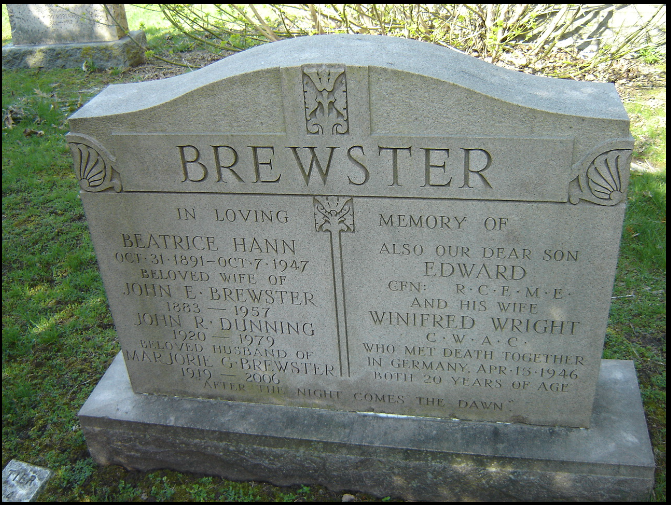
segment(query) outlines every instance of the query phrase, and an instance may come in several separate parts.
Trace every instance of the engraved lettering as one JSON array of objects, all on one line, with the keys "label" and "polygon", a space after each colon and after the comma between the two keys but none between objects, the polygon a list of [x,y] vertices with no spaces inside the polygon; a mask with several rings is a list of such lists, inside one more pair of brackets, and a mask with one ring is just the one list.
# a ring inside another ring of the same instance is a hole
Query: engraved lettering
[{"label": "engraved lettering", "polygon": [[445,152],[445,159],[449,158],[449,149],[438,149],[422,148],[425,152],[425,182],[422,187],[432,186],[433,187],[449,187],[453,178],[451,177],[445,182],[441,184],[431,182],[431,168],[442,168],[443,173],[447,172],[446,171],[446,161],[439,165],[433,164],[431,162],[431,152],[434,151]]},{"label": "engraved lettering", "polygon": [[363,146],[353,146],[348,149],[347,154],[349,160],[356,166],[362,170],[364,179],[360,182],[355,182],[348,176],[349,183],[355,185],[362,185],[369,181],[370,173],[368,168],[360,161],[353,157],[352,152],[355,149],[359,149],[362,155],[365,155],[364,151]]},{"label": "engraved lettering", "polygon": [[392,151],[392,184],[389,186],[401,186],[398,181],[398,151],[408,151],[410,157],[412,154],[412,147],[386,147],[378,146],[378,154],[380,154],[384,151]]},{"label": "engraved lettering", "polygon": [[324,185],[326,184],[333,156],[333,155],[337,147],[329,147],[330,151],[326,165],[326,169],[324,170],[314,147],[307,147],[311,154],[309,169],[306,171],[302,161],[297,147],[288,147],[292,152],[307,187],[309,185],[311,174],[315,165]]},{"label": "engraved lettering", "polygon": [[[249,146],[252,150],[253,161],[255,177],[254,183],[262,182],[267,183],[278,183],[281,178],[281,174],[277,174],[277,178],[268,180],[262,179],[261,170],[262,167],[266,167],[269,175],[273,171],[272,158],[275,152],[273,146]],[[259,161],[259,150],[270,150],[270,154],[266,153],[267,161]]]},{"label": "engraved lettering", "polygon": [[[481,173],[490,168],[492,160],[490,153],[483,149],[469,149],[461,148],[464,152],[464,184],[459,188],[472,188],[469,183],[470,181],[470,174],[477,174],[487,188],[493,188],[483,174]],[[478,170],[471,169],[471,162],[470,158],[472,152],[479,152],[485,154],[485,166]]]},{"label": "engraved lettering", "polygon": [[[180,155],[182,167],[182,172],[184,177],[181,182],[200,182],[205,180],[208,175],[208,170],[206,166],[199,161],[200,157],[200,151],[194,145],[185,145],[183,146],[177,146],[180,152]],[[197,164],[200,171],[200,175],[196,170],[196,175],[192,175],[192,170],[196,168],[189,166],[193,164]],[[191,155],[192,159],[187,160],[187,156],[185,152],[187,148],[191,151]]]},{"label": "engraved lettering", "polygon": [[[243,182],[244,181],[237,172],[232,169],[238,162],[238,155],[236,151],[233,147],[229,146],[217,145],[219,146],[212,146],[214,154],[215,165],[217,172],[217,178],[216,182],[223,181],[222,172],[222,168],[228,169],[238,181]],[[231,163],[227,165],[223,165],[221,162],[221,158],[220,149],[228,149],[228,153],[232,159]],[[257,160],[255,157],[255,164]]]}]

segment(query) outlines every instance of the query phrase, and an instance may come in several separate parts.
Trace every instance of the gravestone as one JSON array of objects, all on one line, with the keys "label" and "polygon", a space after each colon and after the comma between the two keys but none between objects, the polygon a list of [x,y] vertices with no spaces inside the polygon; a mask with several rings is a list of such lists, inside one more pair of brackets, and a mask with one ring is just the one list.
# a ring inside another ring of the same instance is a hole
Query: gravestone
[{"label": "gravestone", "polygon": [[45,468],[32,465],[16,460],[11,460],[5,467],[2,472],[2,502],[28,502],[36,500],[51,476],[52,472]]},{"label": "gravestone", "polygon": [[146,45],[146,38],[143,31],[130,32],[134,42],[124,34],[129,31],[123,4],[8,4],[7,8],[12,34],[12,44],[3,47],[3,68],[79,68],[86,61],[100,69],[136,65],[144,61],[144,52],[141,46]]},{"label": "gravestone", "polygon": [[[121,4],[109,5],[109,14],[102,4],[13,4],[8,7],[8,12],[12,33],[12,42],[16,45],[30,45],[87,42],[114,41],[124,37],[124,30],[128,30],[125,10]],[[115,24],[115,18],[119,25]]]},{"label": "gravestone", "polygon": [[367,36],[325,36],[295,39],[254,48],[195,72],[162,81],[110,86],[71,117],[68,137],[86,213],[122,352],[80,412],[80,421],[95,460],[146,470],[165,467],[282,484],[313,483],[411,499],[636,499],[650,490],[654,464],[632,362],[601,360],[623,217],[632,146],[627,116],[612,85],[548,79],[509,71],[444,48],[408,40]]}]

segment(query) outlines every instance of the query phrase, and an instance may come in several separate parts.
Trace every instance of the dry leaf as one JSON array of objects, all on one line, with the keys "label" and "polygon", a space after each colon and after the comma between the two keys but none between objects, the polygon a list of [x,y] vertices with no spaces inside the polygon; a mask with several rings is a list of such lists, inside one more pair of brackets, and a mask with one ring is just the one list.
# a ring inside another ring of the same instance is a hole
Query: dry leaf
[{"label": "dry leaf", "polygon": [[23,132],[24,136],[29,137],[35,135],[39,137],[44,136],[44,131],[26,128]]},{"label": "dry leaf", "polygon": [[41,97],[46,98],[50,98],[54,95],[50,95],[43,92],[37,88],[34,89],[35,94]]},{"label": "dry leaf", "polygon": [[24,110],[11,106],[6,110],[3,109],[3,122],[6,127],[10,129],[15,125],[16,121],[20,121],[24,116]]},{"label": "dry leaf", "polygon": [[5,127],[10,129],[13,128],[14,124],[11,113],[8,111],[3,111],[3,122],[5,126]]}]

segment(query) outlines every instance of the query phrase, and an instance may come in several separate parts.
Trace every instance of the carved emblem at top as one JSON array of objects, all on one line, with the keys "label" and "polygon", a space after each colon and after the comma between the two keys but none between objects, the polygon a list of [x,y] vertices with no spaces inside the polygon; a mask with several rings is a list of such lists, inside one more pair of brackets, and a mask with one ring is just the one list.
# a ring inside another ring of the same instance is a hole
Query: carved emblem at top
[{"label": "carved emblem at top", "polygon": [[349,133],[347,98],[347,87],[345,67],[341,66],[331,66],[323,65],[313,67],[305,66],[302,71],[306,126],[307,132],[311,134],[332,135]]}]

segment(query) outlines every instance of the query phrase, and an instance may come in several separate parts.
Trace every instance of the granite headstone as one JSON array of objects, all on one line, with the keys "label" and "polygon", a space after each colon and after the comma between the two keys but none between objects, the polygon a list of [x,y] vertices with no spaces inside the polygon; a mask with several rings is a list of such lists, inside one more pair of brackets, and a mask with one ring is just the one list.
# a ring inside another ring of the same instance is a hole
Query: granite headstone
[{"label": "granite headstone", "polygon": [[[182,397],[230,413],[261,409],[277,421],[287,415],[300,425],[316,414],[343,420],[352,413],[411,416],[413,426],[474,426],[460,419],[509,426],[591,428],[596,434],[595,394],[605,379],[601,357],[618,251],[633,143],[626,114],[613,85],[542,78],[506,70],[445,48],[395,38],[360,36],[327,36],[296,39],[252,49],[195,72],[162,81],[110,86],[71,117],[69,139],[86,214],[133,393],[138,398]],[[89,445],[106,448],[98,461],[124,460],[121,451],[110,457],[110,437],[86,405],[80,414]],[[158,411],[174,420],[174,404],[155,404]],[[603,489],[620,489],[610,481]]]},{"label": "granite headstone", "polygon": [[117,40],[125,36],[124,30],[129,30],[123,5],[117,4],[107,6],[100,4],[8,4],[8,11],[9,19],[12,30],[12,41],[14,45],[31,45],[110,41]]}]

